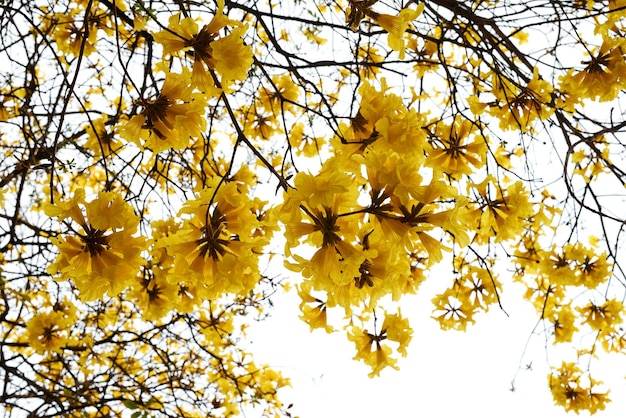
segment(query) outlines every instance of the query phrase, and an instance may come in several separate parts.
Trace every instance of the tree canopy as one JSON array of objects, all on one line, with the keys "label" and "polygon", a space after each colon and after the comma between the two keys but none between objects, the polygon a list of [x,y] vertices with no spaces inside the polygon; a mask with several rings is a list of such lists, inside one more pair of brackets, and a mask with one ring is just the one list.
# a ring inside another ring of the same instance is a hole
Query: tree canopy
[{"label": "tree canopy", "polygon": [[[275,1],[187,0],[4,0],[0,6],[0,348],[0,403],[7,416],[231,416],[254,404],[269,416],[291,416],[279,393],[290,382],[270,366],[256,363],[246,343],[246,326],[271,314],[272,295],[283,288],[300,298],[301,317],[311,328],[343,333],[354,345],[355,359],[370,366],[372,378],[410,353],[409,344],[415,332],[398,306],[426,280],[441,281],[444,291],[432,295],[433,317],[445,330],[465,330],[491,308],[507,311],[503,297],[514,282],[522,285],[547,340],[572,352],[555,362],[545,384],[557,404],[573,412],[603,410],[613,393],[591,372],[604,353],[625,353],[623,242],[626,189],[624,91],[626,80],[625,0],[378,1],[374,0]],[[431,267],[447,263],[449,277],[429,277]]]}]

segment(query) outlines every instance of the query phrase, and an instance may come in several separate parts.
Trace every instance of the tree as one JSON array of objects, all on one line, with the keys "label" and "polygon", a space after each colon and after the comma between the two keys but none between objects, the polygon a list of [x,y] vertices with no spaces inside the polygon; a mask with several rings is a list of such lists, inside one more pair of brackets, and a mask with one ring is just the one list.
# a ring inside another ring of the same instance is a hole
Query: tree
[{"label": "tree", "polygon": [[[355,358],[371,366],[371,377],[407,354],[413,331],[397,306],[405,296],[417,292],[434,264],[450,263],[449,287],[433,298],[433,317],[443,329],[464,330],[491,307],[506,309],[500,297],[514,281],[523,284],[551,343],[571,347],[574,357],[554,366],[546,381],[556,403],[567,410],[597,412],[609,402],[608,390],[591,373],[591,364],[604,352],[625,352],[623,250],[625,163],[623,100],[626,74],[623,1],[401,1],[351,0],[313,2],[67,0],[58,2],[7,0],[1,5],[0,162],[1,344],[1,402],[8,416],[228,416],[256,404],[268,415],[291,415],[278,396],[288,380],[267,366],[255,363],[245,344],[246,325],[269,314],[274,291],[288,287],[301,298],[302,319],[313,329],[338,330],[355,343]],[[328,323],[327,310],[344,311],[344,323]],[[280,273],[281,264],[293,274]]]}]

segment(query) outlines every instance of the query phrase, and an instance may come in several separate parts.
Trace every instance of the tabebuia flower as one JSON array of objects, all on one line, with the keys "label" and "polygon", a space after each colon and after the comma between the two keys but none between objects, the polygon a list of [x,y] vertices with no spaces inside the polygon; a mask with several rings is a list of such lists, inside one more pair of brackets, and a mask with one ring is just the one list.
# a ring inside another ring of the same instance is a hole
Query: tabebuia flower
[{"label": "tabebuia flower", "polygon": [[[251,47],[242,41],[248,27],[238,21],[229,19],[224,13],[224,0],[219,0],[218,8],[212,20],[201,28],[196,21],[189,17],[181,19],[179,13],[170,17],[167,29],[154,34],[154,39],[163,46],[163,54],[172,56],[189,52],[193,58],[192,83],[206,93],[216,94],[220,91],[216,87],[227,90],[233,81],[241,81],[245,79],[253,60]],[[221,78],[217,87],[211,71],[216,70]],[[221,35],[220,32],[228,26],[230,30],[227,35]]]},{"label": "tabebuia flower", "polygon": [[141,99],[137,101],[142,109],[139,114],[135,115],[121,128],[121,136],[156,153],[169,149],[179,150],[188,147],[191,138],[199,138],[206,127],[204,115],[207,102],[205,96],[198,92],[194,92],[189,80],[189,75],[184,72],[180,74],[174,73],[167,73],[159,95],[154,99]]},{"label": "tabebuia flower", "polygon": [[67,329],[70,323],[64,316],[62,312],[55,311],[38,313],[29,320],[26,327],[26,338],[29,345],[39,354],[44,354],[47,352],[59,352],[66,345],[68,338],[67,333]]},{"label": "tabebuia flower", "polygon": [[247,194],[246,187],[233,181],[221,184],[217,177],[212,180],[212,186],[197,191],[195,198],[185,202],[179,214],[184,220],[180,228],[173,233],[157,241],[156,248],[164,248],[173,259],[173,265],[167,276],[167,283],[195,287],[199,299],[215,299],[227,293],[233,294],[248,295],[261,279],[262,275],[259,269],[259,258],[277,226],[271,220],[271,210],[266,208],[267,203],[257,198],[252,198]]},{"label": "tabebuia flower", "polygon": [[410,23],[419,17],[424,9],[424,3],[420,3],[416,10],[408,8],[402,9],[397,16],[383,13],[379,13],[373,10],[372,7],[376,1],[360,0],[349,0],[349,7],[346,11],[346,21],[352,30],[357,30],[362,19],[366,16],[373,20],[388,33],[387,41],[390,48],[399,52],[399,58],[404,60],[405,52],[405,43],[403,39],[404,34],[409,27]]},{"label": "tabebuia flower", "polygon": [[402,9],[399,14],[395,16],[386,14],[376,13],[372,13],[372,16],[376,21],[388,34],[388,44],[391,49],[399,52],[400,59],[404,59],[405,53],[405,43],[403,39],[404,34],[413,20],[417,19],[423,11],[424,7],[424,3],[420,3],[417,10],[409,9]]},{"label": "tabebuia flower", "polygon": [[623,38],[616,38],[606,37],[602,45],[591,52],[589,60],[581,62],[586,65],[581,71],[570,70],[560,78],[560,89],[580,98],[596,100],[603,102],[615,99],[626,84],[626,79],[624,75],[626,70],[626,61]]},{"label": "tabebuia flower", "polygon": [[129,204],[117,192],[100,192],[97,197],[89,202],[85,202],[85,191],[78,188],[73,198],[66,202],[45,205],[44,210],[47,215],[56,218],[68,226],[68,232],[51,239],[59,251],[56,261],[47,268],[48,273],[53,275],[60,274],[59,280],[72,280],[80,292],[80,298],[84,301],[91,301],[101,298],[106,294],[112,296],[119,294],[129,286],[136,276],[143,261],[141,254],[145,246],[145,239],[136,235],[139,219]]}]

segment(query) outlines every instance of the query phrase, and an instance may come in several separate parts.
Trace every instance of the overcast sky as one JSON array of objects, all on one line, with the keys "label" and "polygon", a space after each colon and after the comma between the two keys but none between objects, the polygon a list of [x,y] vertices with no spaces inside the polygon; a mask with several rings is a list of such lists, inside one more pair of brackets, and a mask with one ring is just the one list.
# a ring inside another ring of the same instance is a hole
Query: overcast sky
[{"label": "overcast sky", "polygon": [[[546,351],[544,334],[541,329],[529,340],[537,319],[530,305],[522,302],[515,286],[506,286],[510,280],[500,279],[511,292],[503,294],[503,302],[509,317],[496,308],[478,317],[476,325],[468,327],[468,332],[441,331],[436,321],[430,318],[436,280],[450,280],[440,275],[423,286],[418,294],[403,304],[402,313],[410,319],[414,333],[407,358],[399,361],[400,371],[385,369],[379,378],[368,379],[369,368],[353,359],[354,347],[341,331],[330,335],[321,330],[310,333],[308,325],[297,319],[299,313],[297,297],[279,297],[272,318],[254,326],[250,334],[256,361],[268,363],[292,379],[293,388],[283,392],[283,401],[294,403],[292,413],[303,418],[334,418],[473,417],[488,418],[545,417],[556,418],[577,416],[554,405],[547,383],[548,361],[560,366],[563,356],[551,346]],[[601,417],[620,417],[626,410],[626,368],[623,356],[605,356],[591,366],[596,378],[605,381],[613,390],[613,401],[606,410],[595,415]],[[515,392],[510,392],[511,380],[515,378]],[[522,370],[517,372],[520,361]],[[576,357],[565,357],[571,361]]]}]

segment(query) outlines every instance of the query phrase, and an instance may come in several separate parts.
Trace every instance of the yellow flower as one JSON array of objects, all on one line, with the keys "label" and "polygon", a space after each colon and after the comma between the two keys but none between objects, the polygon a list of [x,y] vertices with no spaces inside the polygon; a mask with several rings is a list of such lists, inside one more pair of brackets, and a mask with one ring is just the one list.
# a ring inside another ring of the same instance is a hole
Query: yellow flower
[{"label": "yellow flower", "polygon": [[179,213],[191,215],[177,231],[170,235],[159,239],[158,246],[166,249],[167,253],[174,258],[174,265],[168,275],[168,282],[177,284],[188,283],[196,287],[198,297],[202,299],[213,299],[225,293],[248,295],[261,278],[259,270],[259,257],[265,245],[269,243],[274,227],[257,214],[264,203],[254,199],[242,192],[235,180],[220,185],[217,177],[209,181],[217,182],[219,188],[216,192],[211,186],[198,192],[195,199],[187,201]]},{"label": "yellow flower", "polygon": [[529,200],[529,193],[524,187],[520,180],[504,188],[491,174],[482,183],[470,186],[477,190],[481,197],[478,207],[467,214],[468,223],[473,218],[479,241],[485,242],[492,238],[497,242],[508,240],[519,236],[524,228],[526,219],[530,218],[534,213],[532,204]]},{"label": "yellow flower", "polygon": [[100,192],[97,199],[95,199],[85,205],[88,219],[91,227],[99,230],[116,229],[123,229],[121,228],[133,229],[137,227],[139,220],[135,214],[133,209],[123,198],[118,192]]},{"label": "yellow flower", "polygon": [[345,205],[352,206],[356,200],[358,195],[358,191],[352,179],[348,174],[327,169],[316,175],[301,172],[297,174],[294,180],[295,188],[288,191],[282,209],[283,219],[288,220],[299,221],[302,217],[303,212],[300,207],[303,203],[309,210],[323,211],[328,208],[331,212]]},{"label": "yellow flower", "polygon": [[582,62],[587,66],[582,70],[575,73],[572,70],[562,77],[560,89],[564,91],[570,92],[582,98],[586,98],[594,100],[607,101],[614,100],[624,87],[626,82],[626,63],[623,48],[623,40],[618,40],[611,38],[606,38],[602,44],[589,61]]},{"label": "yellow flower", "polygon": [[46,313],[39,313],[29,320],[26,329],[26,336],[29,344],[37,353],[42,354],[52,351],[60,353],[67,342],[67,332],[66,330],[67,324],[63,317],[63,312],[53,311]]},{"label": "yellow flower", "polygon": [[401,316],[400,312],[397,314],[385,314],[385,318],[381,330],[388,340],[396,342],[399,344],[398,351],[402,356],[406,356],[408,345],[411,341],[413,332],[409,325],[409,321]]},{"label": "yellow flower", "polygon": [[403,38],[404,32],[408,29],[409,23],[416,19],[423,12],[424,4],[420,3],[417,10],[409,9],[402,9],[398,15],[394,16],[386,14],[381,14],[373,12],[368,13],[388,34],[388,44],[391,49],[399,52],[399,58],[404,60],[405,54],[405,44]]},{"label": "yellow flower", "polygon": [[554,334],[555,339],[554,343],[572,342],[573,334],[579,330],[575,325],[575,316],[570,306],[565,305],[560,307],[560,310],[555,312],[553,316]]},{"label": "yellow flower", "polygon": [[592,302],[583,307],[578,307],[577,310],[583,319],[583,323],[588,325],[595,331],[609,332],[613,330],[615,326],[621,324],[622,320],[622,314],[624,311],[624,305],[619,301],[614,299],[610,299],[599,306]]},{"label": "yellow flower", "polygon": [[486,161],[487,147],[485,139],[477,135],[470,141],[470,137],[477,128],[472,121],[456,117],[451,125],[438,124],[436,129],[433,150],[428,153],[427,164],[434,169],[439,170],[454,178],[459,174],[469,175],[473,173],[478,169],[482,168]]},{"label": "yellow flower", "polygon": [[168,29],[154,34],[154,40],[162,45],[164,55],[172,55],[178,52],[183,52],[192,49],[194,40],[198,34],[198,25],[192,18],[186,18],[180,19],[180,13],[170,16],[168,20]]},{"label": "yellow flower", "polygon": [[[564,407],[566,411],[573,411],[577,413],[586,410],[593,414],[594,413],[605,408],[606,403],[610,402],[608,396],[608,392],[604,393],[595,392],[594,387],[602,383],[595,380],[589,375],[583,380],[583,373],[575,363],[563,362],[561,367],[551,372],[548,377],[550,388],[556,404]],[[584,384],[588,381],[588,385]]]},{"label": "yellow flower", "polygon": [[[452,329],[465,331],[468,324],[476,322],[473,318],[476,309],[465,295],[459,293],[456,288],[448,288],[446,291],[432,299],[433,305],[435,306],[432,317],[438,321],[442,330],[447,330]],[[464,295],[465,297],[461,299]]]},{"label": "yellow flower", "polygon": [[357,56],[363,64],[360,70],[365,79],[374,78],[380,71],[380,64],[384,62],[385,58],[384,56],[378,53],[378,49],[374,47],[369,44],[363,45],[365,46],[360,46],[357,52]]},{"label": "yellow flower", "polygon": [[117,139],[113,128],[107,128],[106,124],[109,116],[105,115],[100,118],[92,120],[85,128],[88,138],[84,146],[94,152],[94,156],[107,156],[121,148],[122,143]]},{"label": "yellow flower", "polygon": [[352,329],[348,334],[348,339],[354,343],[358,352],[353,359],[357,360],[361,360],[373,369],[368,377],[378,376],[383,369],[387,367],[391,367],[397,370],[397,360],[391,357],[392,349],[386,345],[380,343],[386,339],[385,334],[374,335],[369,333],[365,330],[353,326]]},{"label": "yellow flower", "polygon": [[548,280],[543,277],[534,277],[534,284],[529,285],[524,295],[526,299],[531,301],[538,312],[542,313],[547,317],[551,316],[564,299],[565,297],[564,287],[550,283]]},{"label": "yellow flower", "polygon": [[297,155],[307,157],[314,157],[319,154],[320,150],[324,143],[324,138],[318,137],[312,137],[304,133],[304,126],[301,122],[294,125],[289,133],[289,142],[291,146],[295,151]]},{"label": "yellow flower", "polygon": [[42,29],[47,33],[51,32],[51,39],[54,39],[59,52],[77,57],[81,55],[88,56],[97,50],[96,46],[98,29],[95,24],[94,20],[88,19],[88,38],[83,37],[87,31],[83,26],[84,19],[81,15],[81,11],[77,9],[71,9],[65,13],[56,13],[51,17],[45,16],[44,24]]},{"label": "yellow flower", "polygon": [[[189,17],[180,19],[180,14],[171,16],[169,20],[168,29],[154,34],[154,39],[163,45],[163,55],[173,55],[193,49],[193,69],[192,82],[208,94],[218,95],[220,89],[216,89],[211,70],[215,70],[222,76],[219,88],[227,90],[233,80],[244,80],[252,63],[252,52],[250,46],[245,45],[242,39],[247,27],[240,22],[229,19],[223,12],[224,6],[224,0],[218,0],[218,8],[211,22],[200,29],[195,21]],[[232,32],[225,36],[220,38],[218,33],[227,26],[233,26]]]},{"label": "yellow flower", "polygon": [[245,79],[253,61],[252,52],[250,46],[244,44],[242,38],[245,33],[246,28],[242,26],[233,29],[230,34],[211,43],[215,69],[222,77],[221,82],[223,87],[229,85],[231,81],[237,80],[241,81]]},{"label": "yellow flower", "polygon": [[133,289],[129,294],[129,298],[135,299],[137,306],[141,309],[142,317],[147,320],[158,320],[162,318],[171,310],[175,307],[176,298],[179,287],[171,284],[166,279],[166,272],[162,269],[155,266],[151,266],[143,270],[143,276],[139,278],[133,285]]},{"label": "yellow flower", "polygon": [[155,100],[140,99],[139,103],[143,108],[140,114],[133,116],[122,128],[120,133],[125,138],[149,149],[156,153],[169,149],[185,149],[189,144],[190,137],[199,138],[206,127],[206,121],[204,117],[206,102],[204,95],[197,93],[192,93],[193,88],[189,83],[188,74],[184,72],[181,74],[167,73],[160,95]]},{"label": "yellow flower", "polygon": [[327,311],[326,303],[321,300],[310,295],[311,287],[311,281],[305,281],[298,290],[298,293],[301,299],[300,308],[302,315],[300,315],[300,319],[307,323],[312,331],[317,328],[323,328],[328,333],[333,332],[334,328],[327,323]]},{"label": "yellow flower", "polygon": [[258,92],[258,97],[261,107],[275,115],[279,115],[284,111],[289,111],[293,109],[293,103],[296,103],[299,97],[300,93],[299,87],[296,85],[288,74],[284,74],[279,76],[273,76],[270,85],[262,88]]},{"label": "yellow flower", "polygon": [[[136,276],[140,265],[144,263],[141,254],[145,245],[143,238],[133,236],[138,226],[138,219],[129,205],[118,194],[111,192],[99,194],[97,199],[82,205],[86,207],[87,218],[82,216],[82,210],[75,204],[71,206],[72,211],[80,213],[82,218],[81,229],[72,234],[51,239],[60,251],[55,262],[46,269],[51,274],[61,273],[61,279],[73,279],[84,301],[89,301],[101,298],[106,292],[110,296],[117,295],[130,285],[132,278]],[[67,211],[62,210],[65,203],[61,202],[56,205],[48,205],[46,213],[65,219]],[[82,201],[83,191],[79,190],[71,201]]]},{"label": "yellow flower", "polygon": [[56,204],[46,203],[44,205],[44,213],[51,217],[56,217],[61,222],[70,217],[75,222],[82,226],[87,225],[82,211],[78,204],[85,204],[85,193],[84,189],[80,188],[75,191],[73,198],[66,201],[62,200],[57,200]]},{"label": "yellow flower", "polygon": [[537,119],[544,120],[550,117],[554,112],[554,106],[552,105],[554,89],[550,83],[540,78],[538,68],[535,67],[532,78],[526,86],[520,86],[516,83],[504,77],[500,74],[492,73],[492,88],[491,92],[496,98],[495,102],[483,103],[475,96],[471,96],[468,100],[471,112],[478,115],[488,109],[490,114],[499,120],[499,127],[504,130],[520,130],[524,132],[532,131],[534,123]]},{"label": "yellow flower", "polygon": [[459,293],[459,298],[470,303],[473,307],[487,311],[492,304],[497,303],[498,299],[498,292],[502,290],[495,274],[484,268],[474,265],[477,261],[469,261],[462,257],[455,258],[455,267],[456,271],[460,272],[460,277],[455,278]]},{"label": "yellow flower", "polygon": [[14,89],[5,88],[0,89],[0,122],[5,122],[14,117],[19,115],[19,106],[17,100],[23,96],[23,88]]},{"label": "yellow flower", "polygon": [[312,27],[308,26],[308,27],[304,28],[303,33],[308,40],[313,43],[319,46],[325,44],[328,40],[320,36],[320,32],[321,32],[320,28],[316,27]]},{"label": "yellow flower", "polygon": [[194,311],[196,306],[202,302],[198,296],[198,290],[196,286],[188,282],[183,281],[178,283],[178,287],[176,295],[174,302],[176,307],[176,311],[183,313],[189,313]]}]

